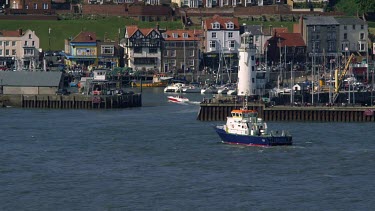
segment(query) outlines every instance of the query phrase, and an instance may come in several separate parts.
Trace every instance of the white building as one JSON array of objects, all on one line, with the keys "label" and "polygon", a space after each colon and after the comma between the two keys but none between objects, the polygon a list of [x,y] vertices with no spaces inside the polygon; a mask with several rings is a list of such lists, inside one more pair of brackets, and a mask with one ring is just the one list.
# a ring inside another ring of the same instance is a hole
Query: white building
[{"label": "white building", "polygon": [[162,56],[161,51],[161,44],[162,38],[158,28],[138,28],[138,26],[132,25],[126,27],[125,35],[124,39],[121,40],[120,45],[124,49],[124,53],[125,65],[131,68],[136,71],[148,71],[161,72],[161,60]]},{"label": "white building", "polygon": [[39,40],[34,31],[29,30],[23,31],[21,29],[13,31],[6,31],[4,30],[0,31],[0,66],[5,66],[19,70],[26,69],[33,70],[40,66],[39,57],[40,50],[39,45],[40,45]]},{"label": "white building", "polygon": [[248,32],[246,32],[241,35],[241,46],[239,49],[239,60],[238,79],[237,88],[238,92],[237,96],[249,96],[256,95],[256,88],[257,90],[256,81],[256,73],[257,75],[256,66],[256,62],[255,58],[256,48],[254,44],[253,36]]},{"label": "white building", "polygon": [[203,43],[204,61],[204,66],[214,69],[217,69],[219,64],[221,67],[230,66],[238,62],[238,49],[240,46],[240,28],[238,18],[233,18],[221,17],[216,15],[211,18],[206,19],[203,23],[203,33],[205,38]]}]

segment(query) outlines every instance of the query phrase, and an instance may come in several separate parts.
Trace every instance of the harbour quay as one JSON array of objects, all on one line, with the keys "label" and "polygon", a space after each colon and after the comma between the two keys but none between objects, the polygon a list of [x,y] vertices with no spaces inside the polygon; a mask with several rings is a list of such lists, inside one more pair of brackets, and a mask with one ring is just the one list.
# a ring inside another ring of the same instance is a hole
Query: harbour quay
[{"label": "harbour quay", "polygon": [[[295,121],[318,122],[375,122],[374,111],[375,111],[375,107],[353,106],[269,106],[265,103],[259,102],[249,102],[246,106],[250,109],[256,110],[260,118],[262,118],[266,121]],[[225,121],[228,116],[230,116],[232,110],[243,108],[243,103],[237,101],[236,98],[230,99],[214,99],[204,99],[204,101],[200,103],[200,108],[198,113],[197,120],[204,121]]]},{"label": "harbour quay", "polygon": [[128,93],[121,95],[82,95],[78,94],[62,95],[0,95],[0,106],[5,107],[35,108],[44,109],[44,108],[49,109],[115,109],[119,108],[140,107],[142,106],[142,97],[140,93]]}]

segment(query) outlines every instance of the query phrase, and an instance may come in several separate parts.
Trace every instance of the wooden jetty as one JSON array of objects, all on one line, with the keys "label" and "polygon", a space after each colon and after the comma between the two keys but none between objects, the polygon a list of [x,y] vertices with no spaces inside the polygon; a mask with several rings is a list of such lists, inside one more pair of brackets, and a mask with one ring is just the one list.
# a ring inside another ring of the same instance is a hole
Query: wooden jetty
[{"label": "wooden jetty", "polygon": [[[375,107],[349,106],[334,106],[330,107],[326,106],[308,106],[304,107],[282,106],[267,107],[262,103],[249,103],[248,105],[249,109],[253,109],[258,111],[260,117],[267,121],[297,121],[320,122],[375,122],[374,111],[375,111]],[[201,103],[197,119],[201,121],[225,121],[227,116],[229,116],[232,109],[240,109],[242,105],[230,102],[229,103],[221,102],[213,102],[207,101]]]},{"label": "wooden jetty", "polygon": [[38,108],[61,109],[114,109],[119,108],[138,107],[142,106],[142,98],[140,93],[128,93],[130,94],[118,95],[82,95],[78,94],[62,95],[0,95],[0,105],[4,107],[9,106],[13,107],[30,108]]}]

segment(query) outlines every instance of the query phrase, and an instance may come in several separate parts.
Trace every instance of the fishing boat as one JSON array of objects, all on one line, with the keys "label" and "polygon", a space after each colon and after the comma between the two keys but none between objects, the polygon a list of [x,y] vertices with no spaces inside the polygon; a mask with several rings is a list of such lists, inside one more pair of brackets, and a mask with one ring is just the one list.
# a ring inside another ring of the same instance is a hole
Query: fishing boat
[{"label": "fishing boat", "polygon": [[168,80],[172,79],[174,77],[167,77],[166,75],[162,74],[154,74],[153,77],[152,81],[135,81],[131,82],[131,86],[134,87],[166,87],[168,84]]},{"label": "fishing boat", "polygon": [[220,125],[215,127],[216,132],[220,137],[223,143],[232,144],[246,145],[251,146],[265,146],[288,145],[292,145],[292,137],[288,131],[272,131],[268,132],[267,124],[261,119],[263,118],[258,118],[258,113],[254,110],[249,110],[245,107],[241,109],[236,109],[231,111],[231,116],[227,117],[227,121],[225,125]]},{"label": "fishing boat", "polygon": [[189,99],[181,95],[177,95],[175,96],[168,96],[168,101],[171,102],[181,103],[188,102],[189,100]]}]

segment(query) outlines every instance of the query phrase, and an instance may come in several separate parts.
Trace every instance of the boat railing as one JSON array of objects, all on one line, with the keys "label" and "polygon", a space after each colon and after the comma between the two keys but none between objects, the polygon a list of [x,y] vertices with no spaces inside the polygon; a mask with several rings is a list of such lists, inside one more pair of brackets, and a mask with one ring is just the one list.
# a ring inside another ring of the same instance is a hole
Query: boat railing
[{"label": "boat railing", "polygon": [[281,130],[281,131],[278,130],[274,131],[273,130],[270,132],[271,136],[284,136],[282,137],[286,136],[290,136],[292,135],[288,132],[290,131],[285,130]]}]

